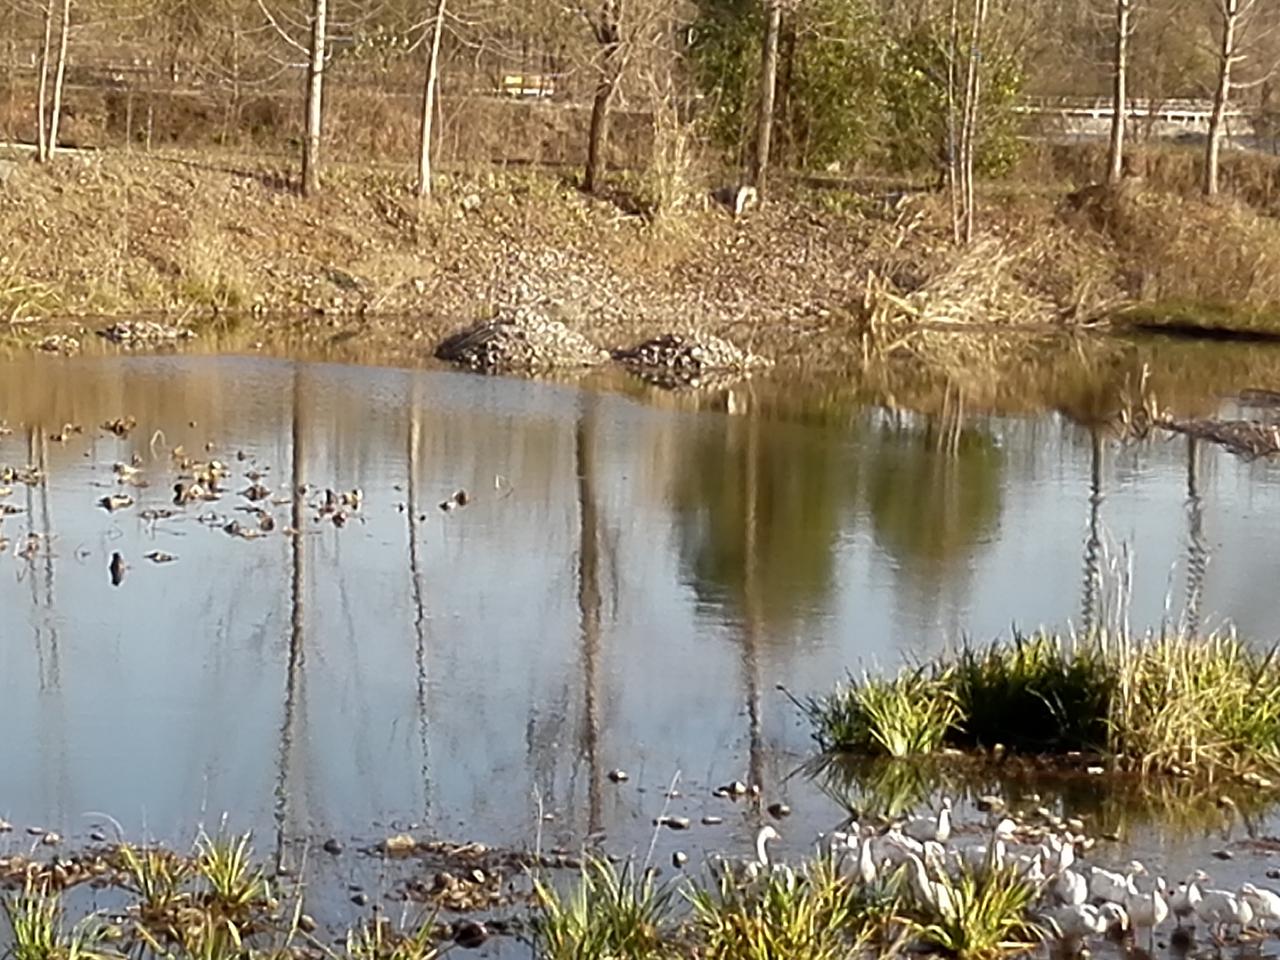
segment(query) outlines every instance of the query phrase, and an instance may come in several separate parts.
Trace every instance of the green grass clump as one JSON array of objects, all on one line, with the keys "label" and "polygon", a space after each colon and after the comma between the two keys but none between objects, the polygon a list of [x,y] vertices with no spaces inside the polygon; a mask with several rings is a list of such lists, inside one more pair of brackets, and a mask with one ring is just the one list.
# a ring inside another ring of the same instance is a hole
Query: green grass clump
[{"label": "green grass clump", "polygon": [[942,746],[948,731],[959,719],[959,708],[949,678],[943,673],[921,668],[905,671],[892,678],[875,678],[865,674],[861,682],[848,682],[823,699],[812,700],[804,707],[815,727],[815,736],[824,750],[841,750],[898,757],[906,757],[932,753]]},{"label": "green grass clump", "polygon": [[830,860],[821,859],[805,865],[798,873],[785,868],[766,872],[746,884],[729,872],[718,872],[714,888],[696,888],[690,895],[701,956],[709,960],[835,960],[859,954],[886,926],[896,909],[896,900],[872,900],[838,871]]},{"label": "green grass clump", "polygon": [[166,919],[178,907],[190,899],[185,889],[186,882],[194,872],[193,864],[170,851],[155,847],[137,848],[125,842],[118,851],[129,885],[140,898],[139,910],[146,919]]},{"label": "green grass clump", "polygon": [[434,917],[424,916],[404,930],[395,930],[387,918],[380,916],[370,920],[364,921],[348,933],[346,944],[347,955],[353,960],[433,960],[443,952],[435,941],[438,932]]},{"label": "green grass clump", "polygon": [[643,960],[667,955],[664,943],[670,919],[674,889],[669,883],[658,884],[652,871],[642,870],[637,874],[634,863],[629,862],[620,868],[608,860],[592,857],[585,860],[576,885],[569,894],[562,894],[543,878],[534,877],[537,906],[534,922],[536,954],[544,960],[592,960],[609,957]]},{"label": "green grass clump", "polygon": [[1258,652],[1231,634],[1197,636],[1165,632],[1137,638],[1101,632],[1085,639],[1064,639],[1043,634],[977,649],[972,647],[928,665],[911,667],[888,679],[865,676],[860,683],[846,683],[826,697],[802,705],[822,750],[899,757],[935,752],[943,748],[991,748],[998,744],[1013,752],[1028,754],[1103,754],[1127,769],[1213,775],[1222,770],[1238,773],[1250,768],[1280,769],[1280,661],[1275,652]]},{"label": "green grass clump", "polygon": [[1102,655],[1094,649],[1070,650],[1057,639],[1040,633],[1030,637],[1016,635],[1011,643],[980,649],[966,645],[946,673],[963,722],[950,732],[949,743],[955,746],[989,748],[998,744],[1022,752],[1034,753],[1070,750],[1099,751],[1107,747],[1107,709],[1115,680]]},{"label": "green grass clump", "polygon": [[229,914],[235,915],[268,898],[270,891],[263,869],[254,864],[251,837],[249,833],[233,838],[213,838],[202,832],[196,843],[196,869],[207,884],[207,897]]},{"label": "green grass clump", "polygon": [[963,960],[982,960],[1008,953],[1026,952],[1042,941],[1044,934],[1026,919],[1028,909],[1035,898],[1034,890],[1021,879],[1014,867],[1002,867],[975,874],[966,872],[955,878],[946,875],[937,883],[945,895],[937,904],[918,901],[907,919],[913,934],[936,950]]},{"label": "green grass clump", "polygon": [[7,955],[14,960],[99,960],[103,955],[97,951],[98,939],[92,927],[92,917],[86,919],[69,932],[64,929],[63,910],[60,896],[47,884],[28,876],[21,891],[2,900],[3,911],[10,927],[11,941]]},{"label": "green grass clump", "polygon": [[1250,649],[1232,634],[1216,634],[1198,641],[1175,635],[1157,637],[1142,643],[1117,644],[1118,686],[1110,707],[1111,749],[1145,771],[1186,768],[1191,770],[1280,766],[1280,667],[1275,648],[1264,654]]}]

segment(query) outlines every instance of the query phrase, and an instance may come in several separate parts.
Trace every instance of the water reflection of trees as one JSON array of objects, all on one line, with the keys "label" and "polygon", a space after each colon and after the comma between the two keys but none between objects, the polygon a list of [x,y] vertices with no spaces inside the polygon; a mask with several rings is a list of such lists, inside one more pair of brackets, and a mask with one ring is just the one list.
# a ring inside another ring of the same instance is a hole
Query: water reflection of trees
[{"label": "water reflection of trees", "polygon": [[841,531],[842,514],[852,502],[857,481],[846,450],[834,432],[791,423],[760,422],[753,416],[726,420],[723,430],[700,430],[691,434],[673,494],[673,510],[679,530],[682,563],[700,598],[721,602],[741,613],[751,601],[761,623],[779,625],[823,604],[832,586],[834,548]]},{"label": "water reflection of trees", "polygon": [[887,420],[880,425],[867,467],[867,501],[877,542],[894,557],[907,579],[920,583],[936,585],[953,575],[959,563],[965,566],[973,548],[991,535],[1000,520],[1003,458],[991,437],[975,429],[943,426],[932,420],[921,427],[917,421]]}]

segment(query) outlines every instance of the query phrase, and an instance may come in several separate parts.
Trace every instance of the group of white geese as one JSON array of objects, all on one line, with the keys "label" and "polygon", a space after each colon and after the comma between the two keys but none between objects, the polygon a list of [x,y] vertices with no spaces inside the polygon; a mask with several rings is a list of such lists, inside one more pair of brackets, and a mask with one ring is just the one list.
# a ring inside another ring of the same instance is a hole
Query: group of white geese
[{"label": "group of white geese", "polygon": [[[1015,869],[1036,895],[1030,919],[1069,952],[1079,951],[1090,937],[1139,938],[1146,932],[1148,947],[1154,947],[1155,929],[1172,919],[1175,935],[1186,937],[1201,923],[1219,945],[1229,938],[1245,940],[1265,935],[1280,921],[1280,893],[1248,883],[1234,890],[1210,887],[1207,873],[1197,870],[1183,880],[1168,885],[1163,877],[1150,877],[1142,862],[1131,861],[1118,871],[1087,863],[1079,856],[1095,846],[1079,820],[1064,821],[1041,808],[1039,823],[1021,822],[995,812],[982,834],[953,831],[951,800],[944,798],[934,815],[891,824],[884,829],[848,824],[846,829],[823,836],[819,843],[851,878],[869,888],[904,870],[911,896],[931,914],[950,919],[959,909],[954,893],[956,880],[966,873],[975,877],[995,867]],[[767,843],[780,835],[768,824],[756,834],[756,860],[748,865],[750,875],[790,868],[770,862]]]}]

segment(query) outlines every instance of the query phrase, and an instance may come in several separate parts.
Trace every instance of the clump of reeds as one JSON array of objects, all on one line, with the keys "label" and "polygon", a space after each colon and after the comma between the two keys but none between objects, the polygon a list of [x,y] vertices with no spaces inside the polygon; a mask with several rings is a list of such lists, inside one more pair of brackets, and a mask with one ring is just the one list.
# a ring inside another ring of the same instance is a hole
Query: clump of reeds
[{"label": "clump of reeds", "polygon": [[865,676],[803,706],[822,749],[898,757],[945,748],[1001,747],[1012,752],[1103,754],[1127,769],[1213,775],[1220,771],[1280,767],[1280,663],[1274,651],[1259,653],[1228,632],[1199,637],[1170,631],[1139,637],[1101,632],[1082,639],[1037,635],[979,649],[971,647],[925,666],[912,666],[891,677]]},{"label": "clump of reeds", "polygon": [[638,868],[630,861],[620,867],[603,858],[588,857],[584,862],[575,886],[569,893],[562,893],[540,876],[533,878],[537,904],[534,922],[537,955],[546,960],[583,960],[600,957],[626,957],[632,960],[644,960],[663,955],[675,890],[672,885],[658,882],[654,871]]},{"label": "clump of reeds", "polygon": [[890,897],[875,897],[845,876],[830,859],[821,859],[806,864],[797,871],[784,867],[763,870],[754,880],[745,881],[729,871],[717,871],[712,887],[694,889],[689,895],[694,911],[694,923],[701,954],[709,960],[835,960],[859,954],[886,930],[896,913],[897,899]]},{"label": "clump of reeds", "polygon": [[928,754],[941,748],[948,732],[959,719],[961,712],[946,672],[919,668],[881,679],[865,673],[861,681],[850,680],[825,697],[810,700],[804,707],[814,724],[815,735],[823,749],[883,754],[900,757]]},{"label": "clump of reeds", "polygon": [[93,918],[87,918],[69,931],[65,929],[63,910],[60,895],[45,882],[28,876],[21,890],[0,902],[10,928],[11,938],[8,954],[14,960],[96,960],[99,938],[93,927]]},{"label": "clump of reeds", "polygon": [[956,746],[991,748],[1000,745],[1022,752],[1099,751],[1107,746],[1107,707],[1115,682],[1096,648],[1067,649],[1059,639],[1042,633],[1027,637],[1016,634],[1011,643],[983,648],[965,646],[944,674],[963,720],[949,731],[948,742]]},{"label": "clump of reeds", "polygon": [[442,952],[436,941],[438,929],[433,916],[425,916],[399,930],[395,929],[388,918],[380,915],[370,920],[363,921],[348,933],[346,941],[346,951],[351,960],[432,960]]},{"label": "clump of reeds", "polygon": [[957,878],[944,873],[934,882],[939,895],[931,902],[916,900],[907,918],[908,927],[915,936],[932,948],[948,955],[976,960],[1030,950],[1043,939],[1043,933],[1027,920],[1028,910],[1035,898],[1035,891],[1020,876],[1013,866],[987,868],[978,872],[963,871]]},{"label": "clump of reeds", "polygon": [[250,833],[235,837],[213,837],[201,832],[196,844],[196,868],[206,887],[206,898],[226,913],[233,916],[242,913],[256,903],[266,900],[271,893],[263,869],[254,863]]}]

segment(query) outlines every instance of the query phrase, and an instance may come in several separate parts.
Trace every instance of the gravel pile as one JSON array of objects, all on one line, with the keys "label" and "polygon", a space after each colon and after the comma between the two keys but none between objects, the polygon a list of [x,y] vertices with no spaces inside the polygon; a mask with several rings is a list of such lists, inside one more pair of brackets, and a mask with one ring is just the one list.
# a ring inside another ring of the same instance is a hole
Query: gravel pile
[{"label": "gravel pile", "polygon": [[559,321],[551,319],[534,307],[520,306],[501,309],[496,317],[449,337],[434,351],[437,358],[462,365],[479,372],[531,372],[596,365],[608,359],[609,354]]},{"label": "gravel pile", "polygon": [[100,335],[111,342],[123,345],[152,346],[176,342],[192,338],[195,334],[190,328],[152,321],[119,321],[99,331]]}]

